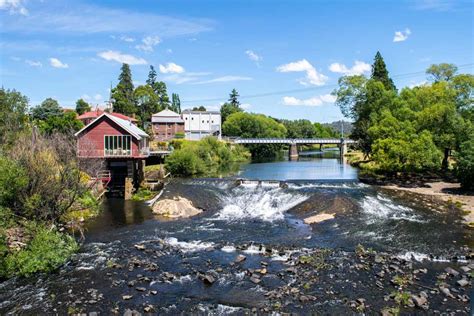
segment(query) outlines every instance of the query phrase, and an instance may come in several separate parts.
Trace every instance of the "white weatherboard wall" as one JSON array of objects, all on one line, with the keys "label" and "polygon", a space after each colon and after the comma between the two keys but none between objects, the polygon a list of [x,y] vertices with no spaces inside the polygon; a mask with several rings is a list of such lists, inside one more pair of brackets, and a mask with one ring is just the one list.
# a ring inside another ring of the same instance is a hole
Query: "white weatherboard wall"
[{"label": "white weatherboard wall", "polygon": [[182,117],[185,123],[184,127],[185,131],[186,139],[193,140],[199,140],[207,136],[212,135],[221,138],[221,116],[219,112],[207,111],[182,111]]}]

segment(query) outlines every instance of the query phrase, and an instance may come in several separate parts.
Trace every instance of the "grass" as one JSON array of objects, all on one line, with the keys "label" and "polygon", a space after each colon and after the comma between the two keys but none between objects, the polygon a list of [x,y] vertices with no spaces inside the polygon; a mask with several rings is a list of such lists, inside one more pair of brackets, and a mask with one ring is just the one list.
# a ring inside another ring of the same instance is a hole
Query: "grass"
[{"label": "grass", "polygon": [[139,188],[137,192],[133,194],[131,200],[136,201],[146,201],[152,199],[157,193],[150,190],[149,189]]}]

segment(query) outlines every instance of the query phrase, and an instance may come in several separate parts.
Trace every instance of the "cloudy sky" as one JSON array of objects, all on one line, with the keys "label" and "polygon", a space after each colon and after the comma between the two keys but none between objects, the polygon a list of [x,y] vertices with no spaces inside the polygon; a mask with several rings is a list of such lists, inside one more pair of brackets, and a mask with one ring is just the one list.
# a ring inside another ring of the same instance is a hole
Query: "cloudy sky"
[{"label": "cloudy sky", "polygon": [[55,98],[65,107],[73,107],[76,100],[81,97],[93,104],[101,104],[108,98],[110,85],[116,85],[121,63],[131,64],[134,85],[145,83],[150,64],[159,71],[159,78],[167,83],[169,93],[175,92],[180,95],[183,108],[202,105],[214,110],[226,100],[231,89],[236,88],[242,96],[241,101],[247,110],[282,118],[306,118],[313,121],[328,122],[343,118],[330,94],[342,74],[370,74],[370,65],[377,50],[381,52],[398,87],[418,85],[426,81],[424,70],[432,63],[448,62],[458,64],[462,72],[473,73],[473,1],[430,0],[396,1],[282,1],[278,0],[246,1],[149,0],[124,1],[0,0],[0,82],[6,88],[19,90],[30,98],[31,105],[36,105],[49,96]]}]

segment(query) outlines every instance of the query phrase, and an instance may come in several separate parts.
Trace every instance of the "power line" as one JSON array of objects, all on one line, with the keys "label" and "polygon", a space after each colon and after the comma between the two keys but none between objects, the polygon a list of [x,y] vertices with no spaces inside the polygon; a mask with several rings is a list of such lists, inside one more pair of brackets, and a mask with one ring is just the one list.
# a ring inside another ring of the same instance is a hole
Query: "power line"
[{"label": "power line", "polygon": [[[294,93],[298,93],[318,90],[322,89],[335,88],[339,85],[337,84],[331,84],[333,85],[328,85],[316,87],[296,89],[291,90],[277,91],[262,93],[240,96],[240,99],[246,99],[263,97],[276,95],[280,95]],[[392,78],[405,79],[412,77],[415,77],[422,74],[426,74],[426,71],[419,71],[415,72],[401,74],[398,74],[391,76]],[[212,102],[216,102],[221,101],[226,98],[214,98],[210,99],[200,99],[180,101],[183,103],[193,103]],[[468,63],[470,64],[465,64],[457,66],[458,69],[469,68],[474,66],[474,63]]]}]

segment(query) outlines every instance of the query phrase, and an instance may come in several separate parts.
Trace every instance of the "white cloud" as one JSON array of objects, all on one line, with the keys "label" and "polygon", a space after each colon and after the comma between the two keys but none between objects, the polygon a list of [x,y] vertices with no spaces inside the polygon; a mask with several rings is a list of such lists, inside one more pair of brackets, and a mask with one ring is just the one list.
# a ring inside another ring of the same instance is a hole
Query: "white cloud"
[{"label": "white cloud", "polygon": [[161,43],[161,39],[157,36],[148,36],[142,39],[142,44],[138,45],[135,46],[136,49],[146,52],[153,52],[155,46]]},{"label": "white cloud", "polygon": [[247,110],[252,107],[252,105],[248,103],[244,103],[240,105],[241,108],[245,110]]},{"label": "white cloud", "polygon": [[193,83],[196,84],[203,84],[214,83],[225,82],[244,81],[253,80],[253,78],[249,77],[242,76],[238,76],[226,75],[228,76],[223,76],[208,80],[206,80]]},{"label": "white cloud", "polygon": [[328,79],[328,77],[318,72],[306,59],[302,59],[302,60],[282,65],[277,67],[277,71],[282,73],[291,72],[306,72],[306,78],[300,80],[299,82],[303,85],[307,85],[309,84],[313,85],[320,86],[324,85]]},{"label": "white cloud", "polygon": [[94,100],[99,101],[103,99],[103,96],[101,94],[97,94],[94,96]]},{"label": "white cloud", "polygon": [[[202,32],[212,30],[214,22],[208,19],[182,19],[152,13],[135,11],[134,9],[126,10],[97,5],[84,4],[84,1],[75,1],[73,6],[67,1],[48,1],[47,5],[41,5],[35,6],[35,11],[19,21],[17,16],[2,17],[2,31],[18,31],[28,33],[37,33],[42,32],[58,34],[64,33],[91,34],[103,33],[110,34],[148,34],[152,27],[154,34],[161,37],[192,36]],[[21,3],[25,1],[13,0],[0,0],[3,8],[10,11],[11,3]]]},{"label": "white cloud", "polygon": [[55,58],[49,58],[50,64],[52,67],[57,68],[69,68],[68,64],[66,64],[60,61],[59,59]]},{"label": "white cloud", "polygon": [[135,41],[136,40],[132,37],[124,35],[122,35],[119,39],[126,42],[130,42],[130,43]]},{"label": "white cloud", "polygon": [[92,98],[87,94],[82,94],[80,98],[84,100],[89,100]]},{"label": "white cloud", "polygon": [[169,54],[172,54],[173,52],[173,50],[172,49],[168,49],[165,51]]},{"label": "white cloud", "polygon": [[420,10],[425,10],[444,11],[448,11],[452,9],[456,3],[456,0],[418,0],[414,1],[414,8]]},{"label": "white cloud", "polygon": [[29,66],[36,67],[42,67],[42,63],[40,61],[26,60],[25,59],[25,63],[29,65]]},{"label": "white cloud", "polygon": [[396,31],[393,40],[393,42],[401,42],[406,40],[411,33],[410,29],[406,28],[405,31]]},{"label": "white cloud", "polygon": [[185,72],[187,73],[169,75],[163,78],[166,82],[172,82],[177,84],[181,84],[189,82],[194,82],[198,80],[201,77],[210,75],[212,73],[206,72]]},{"label": "white cloud", "polygon": [[418,87],[427,85],[429,83],[425,80],[417,82],[412,81],[409,85],[409,89],[410,87],[411,89],[415,87]]},{"label": "white cloud", "polygon": [[249,59],[253,61],[258,65],[259,65],[259,62],[263,60],[263,57],[259,55],[253,51],[252,50],[249,50],[245,51],[246,56],[247,55]]},{"label": "white cloud", "polygon": [[126,63],[130,65],[144,65],[148,63],[145,59],[133,56],[134,55],[124,54],[120,53],[122,52],[109,50],[108,51],[100,52],[98,56],[108,61],[114,61],[120,63]]},{"label": "white cloud", "polygon": [[160,63],[159,68],[160,73],[167,74],[177,74],[184,73],[185,71],[185,69],[183,67],[172,62],[171,62],[164,65],[161,64]]},{"label": "white cloud", "polygon": [[340,63],[332,63],[329,67],[329,71],[337,73],[341,73],[345,75],[360,75],[371,71],[371,65],[361,61],[356,60],[354,64],[351,68],[349,68],[345,65]]},{"label": "white cloud", "polygon": [[23,2],[25,1],[21,0],[0,0],[0,10],[4,10],[9,12],[9,13],[13,15],[15,14],[28,15],[28,11],[24,5]]},{"label": "white cloud", "polygon": [[336,99],[335,97],[330,94],[326,94],[324,95],[318,96],[306,99],[299,99],[295,97],[287,96],[283,97],[283,103],[284,105],[293,106],[312,106],[310,107],[320,106],[324,104],[325,103],[334,103]]}]

